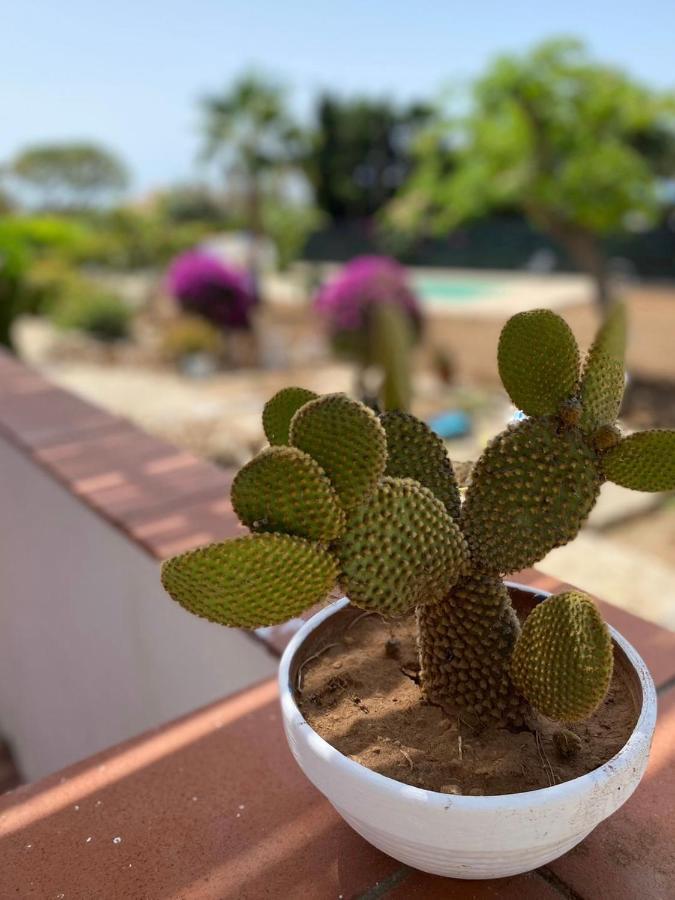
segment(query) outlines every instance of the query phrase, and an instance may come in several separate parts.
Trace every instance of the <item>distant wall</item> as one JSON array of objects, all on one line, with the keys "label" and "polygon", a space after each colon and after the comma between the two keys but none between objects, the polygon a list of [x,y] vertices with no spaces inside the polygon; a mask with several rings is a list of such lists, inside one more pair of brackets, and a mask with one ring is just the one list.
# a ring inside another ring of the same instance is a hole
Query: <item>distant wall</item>
[{"label": "distant wall", "polygon": [[[9,743],[23,777],[32,780],[274,673],[277,660],[260,641],[240,631],[226,629],[189,615],[167,597],[159,582],[159,563],[154,554],[39,463],[30,449],[0,432],[0,731]],[[45,439],[29,409],[40,391],[33,390],[7,404],[7,393],[0,401],[0,425],[5,411],[20,437]],[[199,525],[186,520],[188,531],[199,541]],[[63,393],[45,383],[43,399]],[[175,504],[175,519],[189,505],[186,499]],[[232,524],[223,517],[222,531],[232,530]],[[167,521],[159,507],[156,522]]]}]

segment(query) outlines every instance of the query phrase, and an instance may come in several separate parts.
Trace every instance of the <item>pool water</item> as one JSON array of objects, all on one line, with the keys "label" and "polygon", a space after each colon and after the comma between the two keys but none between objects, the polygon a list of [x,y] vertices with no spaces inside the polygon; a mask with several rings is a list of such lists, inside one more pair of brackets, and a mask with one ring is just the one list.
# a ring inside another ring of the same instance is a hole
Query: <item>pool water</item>
[{"label": "pool water", "polygon": [[452,303],[469,303],[477,300],[481,300],[494,293],[495,287],[494,283],[471,280],[463,281],[459,279],[419,277],[414,279],[415,286],[423,300],[431,300]]}]

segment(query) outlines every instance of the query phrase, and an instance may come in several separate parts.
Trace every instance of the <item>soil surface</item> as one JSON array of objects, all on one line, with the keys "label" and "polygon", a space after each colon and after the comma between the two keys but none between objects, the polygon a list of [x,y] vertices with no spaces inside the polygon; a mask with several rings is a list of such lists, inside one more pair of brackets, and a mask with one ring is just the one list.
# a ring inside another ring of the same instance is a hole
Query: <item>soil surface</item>
[{"label": "soil surface", "polygon": [[612,683],[606,700],[591,718],[570,728],[579,738],[579,747],[572,756],[564,756],[558,748],[562,728],[557,724],[540,717],[531,730],[512,731],[498,727],[477,733],[457,715],[449,715],[425,701],[419,685],[414,618],[386,621],[377,614],[364,614],[338,625],[340,632],[323,636],[318,646],[309,648],[306,662],[300,667],[297,702],[308,723],[333,747],[373,771],[414,786],[450,794],[495,795],[539,789],[586,774],[613,757],[627,741],[637,720],[638,706],[629,674],[617,655]]}]

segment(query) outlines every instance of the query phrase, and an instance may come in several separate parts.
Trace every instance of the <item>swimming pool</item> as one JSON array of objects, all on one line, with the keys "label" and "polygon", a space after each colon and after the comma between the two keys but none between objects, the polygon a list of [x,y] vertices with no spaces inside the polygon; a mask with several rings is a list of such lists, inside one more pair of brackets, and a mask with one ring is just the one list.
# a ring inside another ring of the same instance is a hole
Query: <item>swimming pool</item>
[{"label": "swimming pool", "polygon": [[498,286],[493,282],[470,279],[436,276],[417,276],[412,278],[416,289],[423,300],[448,304],[466,304],[494,297],[498,292]]}]

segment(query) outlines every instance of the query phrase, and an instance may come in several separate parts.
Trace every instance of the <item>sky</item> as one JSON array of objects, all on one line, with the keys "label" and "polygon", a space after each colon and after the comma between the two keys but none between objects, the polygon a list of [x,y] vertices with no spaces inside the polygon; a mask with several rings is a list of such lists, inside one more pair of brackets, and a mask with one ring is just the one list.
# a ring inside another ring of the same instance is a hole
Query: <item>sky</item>
[{"label": "sky", "polygon": [[675,88],[675,0],[611,0],[575,0],[504,2],[440,0],[332,0],[182,0],[115,0],[114,4],[87,0],[0,0],[0,164],[30,142],[90,139],[106,144],[123,158],[133,174],[133,190],[137,195],[168,183],[198,179],[203,172],[195,161],[199,150],[198,98],[224,87],[241,71],[256,67],[288,85],[292,106],[301,118],[309,115],[313,96],[322,89],[333,89],[345,95],[366,94],[401,100],[431,97],[447,83],[468,83],[497,53],[523,50],[545,37],[562,34],[583,37],[598,58],[622,67],[653,87]]}]

